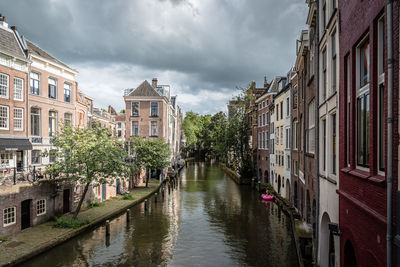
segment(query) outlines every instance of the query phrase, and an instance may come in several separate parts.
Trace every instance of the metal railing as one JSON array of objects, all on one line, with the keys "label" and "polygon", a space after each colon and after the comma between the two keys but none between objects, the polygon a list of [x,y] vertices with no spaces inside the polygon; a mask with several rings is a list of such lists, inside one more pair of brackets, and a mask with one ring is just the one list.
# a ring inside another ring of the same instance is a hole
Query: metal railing
[{"label": "metal railing", "polygon": [[52,178],[50,174],[46,173],[45,168],[41,167],[31,166],[23,168],[13,167],[8,167],[0,166],[0,186],[8,186],[26,182],[34,183],[40,180],[48,180]]}]

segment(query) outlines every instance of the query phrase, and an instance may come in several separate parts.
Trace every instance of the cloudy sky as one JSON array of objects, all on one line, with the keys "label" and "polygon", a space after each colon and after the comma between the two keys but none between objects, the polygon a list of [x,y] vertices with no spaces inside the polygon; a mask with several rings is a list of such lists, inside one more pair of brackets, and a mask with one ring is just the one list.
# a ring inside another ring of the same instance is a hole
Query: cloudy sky
[{"label": "cloudy sky", "polygon": [[305,0],[67,0],[0,0],[0,12],[6,16],[8,24],[18,26],[19,32],[61,60],[79,71],[78,82],[81,89],[95,99],[95,106],[106,107],[110,104],[119,110],[125,107],[122,96],[124,89],[137,87],[143,80],[157,77],[160,84],[171,84],[173,94],[178,95],[178,103],[185,112],[191,110],[202,114],[215,112],[226,109],[226,104],[231,97],[237,94],[237,87],[244,87],[254,79],[261,87],[265,74],[269,80],[278,75],[286,74],[295,59],[295,41],[305,26],[307,7]]}]

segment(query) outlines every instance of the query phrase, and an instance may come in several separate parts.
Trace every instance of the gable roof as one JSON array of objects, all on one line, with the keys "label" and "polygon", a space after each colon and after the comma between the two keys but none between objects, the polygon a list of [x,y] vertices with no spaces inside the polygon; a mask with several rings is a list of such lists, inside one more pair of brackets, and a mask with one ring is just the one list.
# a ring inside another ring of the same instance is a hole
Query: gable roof
[{"label": "gable roof", "polygon": [[4,29],[5,28],[0,27],[0,51],[11,56],[17,57],[21,59],[26,59],[25,55],[16,38],[13,31]]},{"label": "gable roof", "polygon": [[129,94],[129,96],[155,96],[159,97],[160,95],[155,89],[152,85],[151,86],[147,80],[143,81],[138,87]]},{"label": "gable roof", "polygon": [[26,39],[25,38],[29,53],[43,58],[47,60],[51,61],[64,67],[69,69],[73,70],[72,68],[67,65],[51,55],[45,51],[35,44],[30,41]]}]

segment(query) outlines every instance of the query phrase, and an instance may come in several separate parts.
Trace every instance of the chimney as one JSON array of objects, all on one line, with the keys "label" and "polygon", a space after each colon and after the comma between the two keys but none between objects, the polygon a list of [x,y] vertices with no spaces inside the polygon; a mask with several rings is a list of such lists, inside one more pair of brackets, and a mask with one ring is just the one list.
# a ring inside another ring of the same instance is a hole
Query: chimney
[{"label": "chimney", "polygon": [[264,88],[268,88],[269,84],[267,80],[267,78],[268,77],[264,76]]},{"label": "chimney", "polygon": [[14,31],[18,31],[17,26],[11,26],[11,29]]},{"label": "chimney", "polygon": [[8,24],[6,22],[6,17],[1,15],[0,13],[0,25],[4,27],[8,28]]},{"label": "chimney", "polygon": [[157,88],[157,84],[158,82],[157,78],[153,78],[152,81],[152,86],[155,88]]}]

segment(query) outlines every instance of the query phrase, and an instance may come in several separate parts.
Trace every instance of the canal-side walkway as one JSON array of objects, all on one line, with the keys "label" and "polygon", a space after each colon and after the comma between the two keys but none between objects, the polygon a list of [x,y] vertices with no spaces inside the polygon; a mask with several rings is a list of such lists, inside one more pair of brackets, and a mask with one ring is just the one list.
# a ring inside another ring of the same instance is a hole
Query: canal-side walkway
[{"label": "canal-side walkway", "polygon": [[161,184],[150,182],[148,188],[142,187],[133,189],[133,200],[123,200],[121,196],[116,197],[104,202],[99,206],[85,210],[79,213],[79,218],[90,220],[90,223],[77,229],[65,229],[53,227],[54,222],[50,221],[24,230],[15,235],[8,237],[6,241],[0,244],[0,266],[7,266],[16,264],[22,262],[39,254],[85,231],[98,225],[108,219],[120,214],[128,208],[136,204],[141,202],[148,197],[159,190]]}]

